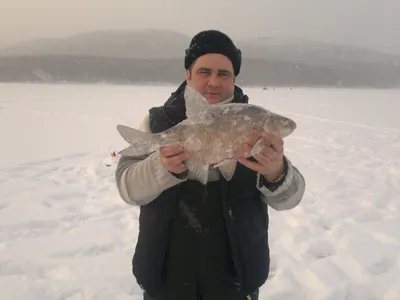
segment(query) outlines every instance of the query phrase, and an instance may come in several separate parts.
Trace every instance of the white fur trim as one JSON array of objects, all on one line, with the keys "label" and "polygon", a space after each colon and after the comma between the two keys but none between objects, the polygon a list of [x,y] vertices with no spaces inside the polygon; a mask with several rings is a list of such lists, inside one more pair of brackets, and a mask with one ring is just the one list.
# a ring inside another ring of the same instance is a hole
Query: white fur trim
[{"label": "white fur trim", "polygon": [[138,128],[137,129],[142,131],[145,132],[151,132],[150,123],[150,116],[149,112],[147,112],[142,120],[139,124]]},{"label": "white fur trim", "polygon": [[280,187],[274,191],[270,191],[267,187],[259,185],[260,179],[261,174],[258,174],[257,179],[257,187],[263,195],[263,199],[268,205],[277,210],[288,210],[294,208],[301,200],[304,194],[305,190],[305,182],[304,178],[298,170],[293,166],[288,159],[288,173],[284,181]]}]

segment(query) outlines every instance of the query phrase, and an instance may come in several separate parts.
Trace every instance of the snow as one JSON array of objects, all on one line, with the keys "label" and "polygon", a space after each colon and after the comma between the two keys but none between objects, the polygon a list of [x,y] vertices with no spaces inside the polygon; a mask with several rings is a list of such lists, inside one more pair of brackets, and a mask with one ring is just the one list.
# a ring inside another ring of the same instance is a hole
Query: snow
[{"label": "snow", "polygon": [[[23,84],[0,84],[0,299],[24,300],[29,299],[54,300],[112,299],[125,300],[142,299],[141,291],[131,273],[131,260],[137,235],[138,209],[125,204],[118,196],[114,180],[115,165],[107,167],[104,162],[110,160],[109,151],[122,149],[126,144],[116,131],[117,123],[136,127],[149,107],[163,103],[176,86],[47,85]],[[307,187],[303,202],[293,210],[282,212],[271,211],[270,244],[272,257],[270,278],[262,288],[260,299],[277,300],[301,299],[348,300],[400,300],[400,156],[400,90],[363,90],[278,88],[266,91],[261,88],[244,88],[252,102],[293,118],[299,127],[285,142],[286,153],[306,177]]]}]

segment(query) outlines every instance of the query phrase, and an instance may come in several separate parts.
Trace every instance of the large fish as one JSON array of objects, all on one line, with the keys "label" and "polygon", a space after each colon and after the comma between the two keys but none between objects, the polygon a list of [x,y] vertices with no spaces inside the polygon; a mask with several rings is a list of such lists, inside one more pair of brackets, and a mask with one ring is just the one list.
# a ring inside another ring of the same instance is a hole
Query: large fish
[{"label": "large fish", "polygon": [[164,146],[175,145],[181,146],[185,151],[189,152],[191,156],[185,163],[190,172],[194,172],[203,184],[207,183],[209,167],[218,167],[226,180],[230,180],[236,166],[237,157],[249,157],[259,152],[263,146],[263,140],[259,139],[249,154],[244,151],[244,139],[249,136],[258,135],[263,132],[272,132],[284,138],[290,135],[296,128],[296,124],[293,120],[255,105],[238,103],[222,104],[209,104],[206,99],[192,87],[186,86],[184,94],[187,119],[173,127],[159,133],[153,134],[144,132],[122,125],[118,125],[117,129],[122,137],[131,145],[118,153],[127,156],[139,156],[149,154]]}]

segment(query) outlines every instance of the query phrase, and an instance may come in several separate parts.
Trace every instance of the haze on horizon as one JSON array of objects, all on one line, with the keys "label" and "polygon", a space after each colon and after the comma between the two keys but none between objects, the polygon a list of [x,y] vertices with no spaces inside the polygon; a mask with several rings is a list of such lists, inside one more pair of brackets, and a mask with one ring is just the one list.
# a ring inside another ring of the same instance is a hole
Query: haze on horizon
[{"label": "haze on horizon", "polygon": [[83,32],[102,30],[135,30],[149,28],[175,30],[190,36],[201,30],[212,28],[224,31],[236,39],[262,36],[292,38],[303,38],[318,41],[363,47],[388,53],[400,54],[400,20],[397,16],[400,9],[400,0],[335,0],[304,0],[300,2],[296,0],[251,0],[247,2],[239,0],[221,1],[204,0],[195,2],[180,0],[155,0],[151,1],[137,0],[87,0],[83,1],[73,0],[52,1],[48,0],[25,1],[19,0],[0,0],[1,9],[0,14],[0,47],[34,39],[63,37]]}]

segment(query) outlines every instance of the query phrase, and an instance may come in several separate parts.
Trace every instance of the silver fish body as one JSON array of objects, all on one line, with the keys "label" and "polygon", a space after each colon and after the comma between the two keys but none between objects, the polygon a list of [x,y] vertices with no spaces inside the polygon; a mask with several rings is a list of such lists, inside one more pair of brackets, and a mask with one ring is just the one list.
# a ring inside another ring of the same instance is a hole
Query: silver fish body
[{"label": "silver fish body", "polygon": [[244,148],[244,139],[249,136],[258,136],[263,132],[272,132],[284,138],[290,135],[297,127],[293,120],[265,109],[257,105],[236,103],[211,105],[194,89],[188,86],[185,90],[185,102],[187,119],[163,132],[154,134],[144,132],[122,125],[117,126],[119,133],[131,146],[119,152],[121,155],[138,156],[149,154],[164,146],[179,145],[186,151],[190,153],[190,158],[186,163],[189,170],[202,173],[203,183],[205,183],[209,167],[225,166],[228,170],[236,165],[237,157],[248,157],[257,153],[262,147],[262,139],[258,140],[251,153],[245,153]]}]

